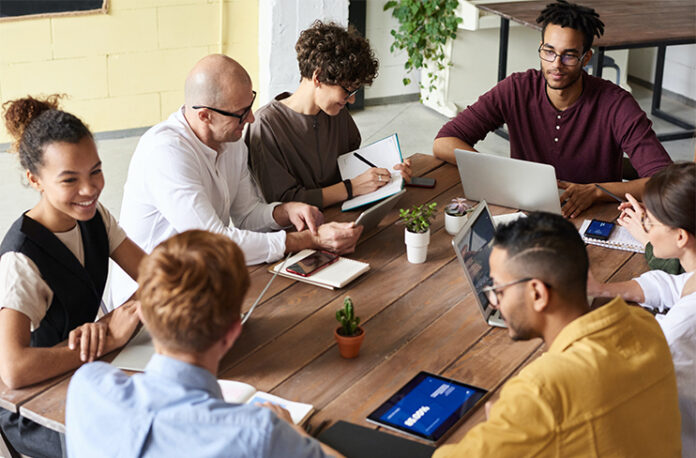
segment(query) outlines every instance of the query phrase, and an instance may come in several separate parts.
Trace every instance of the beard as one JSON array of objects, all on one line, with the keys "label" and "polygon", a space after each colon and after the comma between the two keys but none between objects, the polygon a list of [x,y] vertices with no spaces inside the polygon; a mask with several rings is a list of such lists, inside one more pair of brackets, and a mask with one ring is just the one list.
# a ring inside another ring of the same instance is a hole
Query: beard
[{"label": "beard", "polygon": [[563,90],[568,88],[572,86],[577,83],[580,78],[582,74],[582,67],[578,63],[579,68],[576,70],[561,72],[565,78],[560,81],[554,81],[550,74],[556,69],[544,69],[543,64],[541,67],[541,71],[544,78],[546,82],[547,87],[554,90]]}]

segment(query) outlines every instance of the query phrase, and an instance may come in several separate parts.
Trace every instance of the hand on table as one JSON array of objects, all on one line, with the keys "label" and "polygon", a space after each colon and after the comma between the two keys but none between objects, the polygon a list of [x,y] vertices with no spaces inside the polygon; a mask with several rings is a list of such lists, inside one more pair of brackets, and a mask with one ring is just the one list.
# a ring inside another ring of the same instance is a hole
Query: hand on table
[{"label": "hand on table", "polygon": [[86,323],[74,329],[69,333],[68,340],[68,345],[71,350],[79,350],[80,354],[80,358],[82,362],[91,362],[100,357],[104,354],[105,345],[107,330],[107,325],[102,322]]},{"label": "hand on table", "polygon": [[316,247],[339,254],[348,253],[353,252],[363,228],[362,226],[355,226],[353,222],[346,223],[332,222],[320,226],[317,235],[313,237],[314,243]]},{"label": "hand on table", "polygon": [[389,183],[391,176],[390,172],[386,169],[373,167],[364,172],[351,180],[353,195],[358,196],[372,192]]},{"label": "hand on table", "polygon": [[411,159],[406,159],[401,163],[394,166],[394,169],[399,171],[401,176],[405,181],[405,182],[409,184],[412,176],[411,165]]},{"label": "hand on table", "polygon": [[108,320],[108,325],[106,347],[106,352],[112,351],[125,345],[133,334],[139,322],[137,310],[139,306],[139,302],[135,300],[130,300],[114,310]]},{"label": "hand on table", "polygon": [[270,410],[276,414],[279,418],[286,421],[291,424],[295,424],[294,423],[288,410],[279,405],[268,402],[262,403],[256,403],[256,405],[266,408]]},{"label": "hand on table", "polygon": [[620,204],[618,208],[622,212],[617,221],[618,225],[625,227],[631,234],[638,241],[644,246],[649,242],[648,235],[643,228],[642,219],[645,213],[645,208],[642,203],[638,202],[631,194],[626,194],[625,196],[628,201]]},{"label": "hand on table", "polygon": [[317,207],[298,202],[288,202],[277,206],[274,210],[274,218],[279,225],[284,226],[291,224],[295,227],[298,232],[307,228],[313,235],[317,234],[318,228],[324,221],[324,217],[322,213]]},{"label": "hand on table", "polygon": [[598,198],[598,189],[592,184],[580,184],[557,180],[557,186],[566,191],[560,196],[562,215],[567,218],[575,218],[583,211],[592,205]]},{"label": "hand on table", "polygon": [[72,350],[79,350],[81,362],[91,362],[112,351],[124,345],[132,335],[139,321],[136,301],[129,301],[116,309],[108,316],[102,320],[81,325],[70,332],[68,338],[68,347]]}]

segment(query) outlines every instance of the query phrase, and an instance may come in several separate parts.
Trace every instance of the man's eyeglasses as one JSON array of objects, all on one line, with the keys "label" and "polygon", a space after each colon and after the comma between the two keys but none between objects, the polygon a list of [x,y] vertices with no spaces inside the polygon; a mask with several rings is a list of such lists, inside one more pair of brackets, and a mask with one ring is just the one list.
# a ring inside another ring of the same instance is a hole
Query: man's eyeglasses
[{"label": "man's eyeglasses", "polygon": [[252,91],[253,96],[251,104],[248,107],[244,108],[242,114],[237,114],[233,113],[223,110],[207,106],[197,105],[192,107],[192,109],[202,109],[204,108],[215,112],[225,116],[237,118],[239,119],[239,124],[241,124],[247,117],[251,111],[254,102],[257,95],[255,91]]},{"label": "man's eyeglasses", "polygon": [[346,88],[344,86],[340,85],[341,88],[345,91],[346,95],[344,99],[346,101],[356,94],[361,88],[362,87],[359,87],[356,89],[352,91],[350,91]]},{"label": "man's eyeglasses", "polygon": [[510,282],[501,285],[495,286],[488,286],[481,289],[480,292],[484,293],[489,302],[491,306],[495,307],[499,306],[502,295],[502,291],[507,288],[514,285],[530,281],[534,278],[529,277],[525,277],[525,278]]},{"label": "man's eyeglasses", "polygon": [[560,57],[561,63],[565,66],[577,66],[581,61],[584,57],[586,53],[580,56],[565,53],[563,54],[558,54],[553,50],[544,47],[541,44],[538,51],[540,58],[548,62],[555,62],[556,57]]}]

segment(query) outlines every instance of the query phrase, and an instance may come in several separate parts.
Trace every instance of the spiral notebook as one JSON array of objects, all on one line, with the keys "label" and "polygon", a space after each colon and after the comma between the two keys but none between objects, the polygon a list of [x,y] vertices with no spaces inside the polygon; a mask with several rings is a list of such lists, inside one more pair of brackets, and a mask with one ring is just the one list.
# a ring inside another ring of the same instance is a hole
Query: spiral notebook
[{"label": "spiral notebook", "polygon": [[587,237],[583,235],[585,232],[591,221],[585,219],[579,229],[582,238],[585,243],[604,247],[614,249],[639,253],[644,253],[645,249],[643,245],[631,235],[629,231],[623,227],[618,225],[615,227],[608,240],[601,240]]}]

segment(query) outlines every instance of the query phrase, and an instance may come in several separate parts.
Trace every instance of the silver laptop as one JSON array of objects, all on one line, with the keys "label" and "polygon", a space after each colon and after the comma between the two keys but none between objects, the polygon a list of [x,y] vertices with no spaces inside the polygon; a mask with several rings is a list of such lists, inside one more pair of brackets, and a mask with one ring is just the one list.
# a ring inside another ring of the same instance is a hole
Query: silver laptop
[{"label": "silver laptop", "polygon": [[385,199],[361,213],[355,222],[356,225],[363,225],[363,233],[367,233],[370,230],[378,225],[379,223],[396,204],[403,194],[407,191],[404,189]]},{"label": "silver laptop", "polygon": [[530,211],[538,210],[561,214],[561,209],[555,171],[551,165],[456,149],[455,155],[465,196],[468,199],[480,201],[485,199],[488,203]]},{"label": "silver laptop", "polygon": [[475,300],[486,322],[492,326],[507,327],[500,315],[499,310],[490,307],[486,295],[480,290],[490,284],[489,267],[489,257],[491,249],[491,245],[495,232],[494,221],[485,201],[481,201],[477,206],[475,211],[470,214],[466,223],[453,239],[452,244],[458,260],[464,271],[467,280],[474,294]]}]

